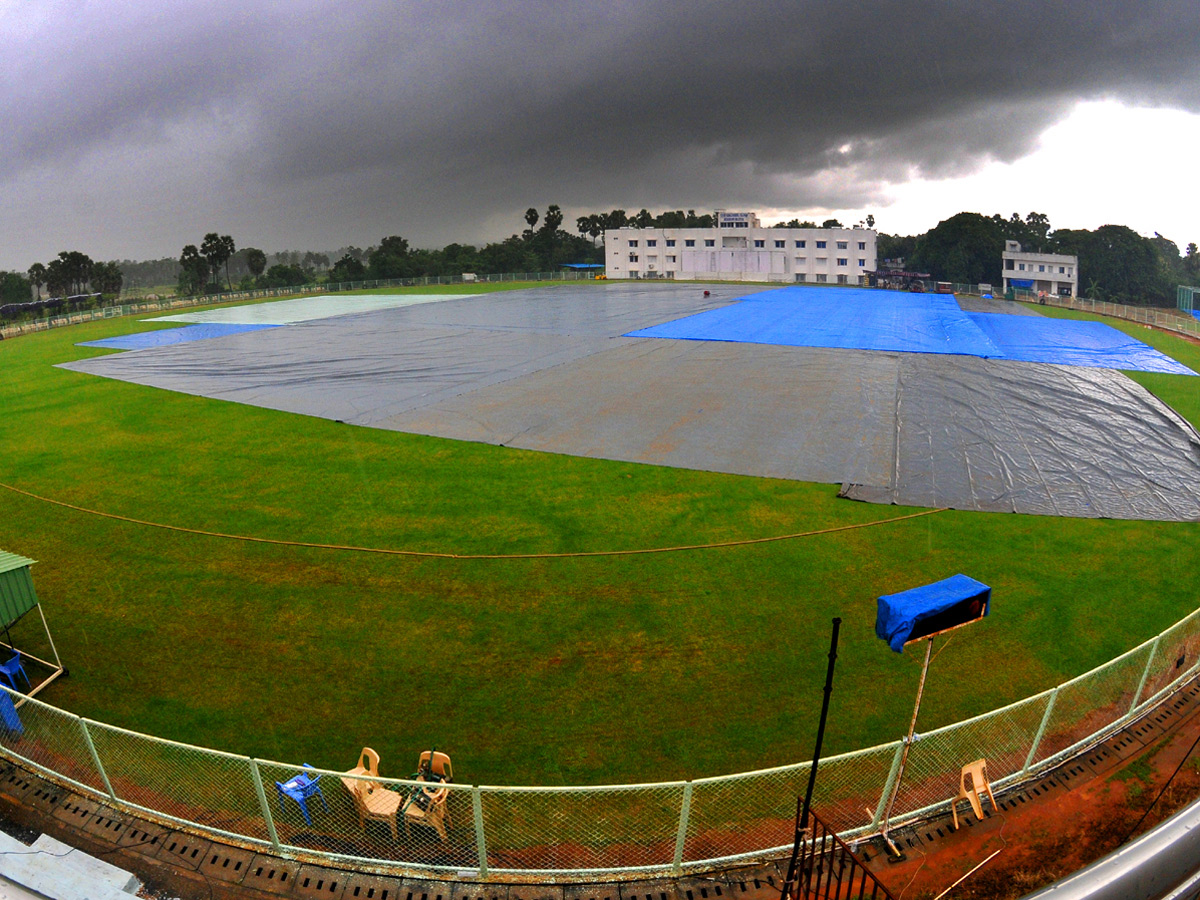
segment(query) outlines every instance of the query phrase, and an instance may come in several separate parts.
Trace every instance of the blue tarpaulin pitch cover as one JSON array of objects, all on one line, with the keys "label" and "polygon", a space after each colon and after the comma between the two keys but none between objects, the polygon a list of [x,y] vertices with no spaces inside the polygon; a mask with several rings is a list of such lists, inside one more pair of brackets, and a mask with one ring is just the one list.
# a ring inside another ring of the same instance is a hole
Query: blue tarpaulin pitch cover
[{"label": "blue tarpaulin pitch cover", "polygon": [[135,333],[111,338],[85,342],[81,342],[78,346],[100,347],[109,349],[128,350],[136,350],[239,334],[277,326],[260,324],[239,324],[205,323],[176,328],[164,329]]},{"label": "blue tarpaulin pitch cover", "polygon": [[627,337],[736,342],[844,349],[961,355],[1051,364],[1196,375],[1189,367],[1103,323],[963,311],[953,295],[907,293],[855,288],[796,286],[758,293],[730,305],[630,332]]},{"label": "blue tarpaulin pitch cover", "polygon": [[789,287],[757,294],[731,305],[631,332],[627,337],[722,341],[847,349],[958,354],[986,357],[1002,356],[1000,350],[965,316],[952,295],[927,295],[854,288]]},{"label": "blue tarpaulin pitch cover", "polygon": [[1103,322],[972,312],[964,314],[1001,350],[1000,358],[1010,360],[1187,375],[1196,375],[1191,369],[1148,345]]},{"label": "blue tarpaulin pitch cover", "polygon": [[[899,653],[918,625],[963,603],[978,602],[985,616],[990,610],[990,587],[960,573],[947,579],[894,594],[879,596],[876,626],[876,635],[889,644],[892,650]],[[926,633],[932,629],[921,629]]]}]

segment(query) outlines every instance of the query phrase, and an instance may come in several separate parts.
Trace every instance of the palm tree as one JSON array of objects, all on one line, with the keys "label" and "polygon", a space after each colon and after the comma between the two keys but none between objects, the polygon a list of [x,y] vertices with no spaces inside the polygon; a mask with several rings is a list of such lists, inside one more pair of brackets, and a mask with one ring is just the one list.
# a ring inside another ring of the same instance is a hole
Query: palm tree
[{"label": "palm tree", "polygon": [[46,267],[39,262],[33,264],[29,269],[27,274],[30,281],[36,289],[37,300],[40,300],[40,289],[46,282]]}]

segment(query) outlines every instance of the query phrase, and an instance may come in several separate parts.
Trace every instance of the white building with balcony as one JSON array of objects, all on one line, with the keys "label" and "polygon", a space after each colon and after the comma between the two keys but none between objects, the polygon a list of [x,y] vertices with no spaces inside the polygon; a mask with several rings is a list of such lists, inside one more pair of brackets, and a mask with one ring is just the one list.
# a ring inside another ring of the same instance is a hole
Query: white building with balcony
[{"label": "white building with balcony", "polygon": [[608,231],[605,237],[606,272],[609,278],[660,278],[681,280],[740,281],[858,285],[865,283],[864,273],[876,268],[876,231],[860,228],[764,228],[755,213],[717,211],[715,228],[623,228]]},{"label": "white building with balcony", "polygon": [[1020,289],[1061,296],[1076,296],[1078,292],[1078,258],[1074,256],[1023,251],[1018,241],[1007,241],[1002,257],[1003,290]]}]

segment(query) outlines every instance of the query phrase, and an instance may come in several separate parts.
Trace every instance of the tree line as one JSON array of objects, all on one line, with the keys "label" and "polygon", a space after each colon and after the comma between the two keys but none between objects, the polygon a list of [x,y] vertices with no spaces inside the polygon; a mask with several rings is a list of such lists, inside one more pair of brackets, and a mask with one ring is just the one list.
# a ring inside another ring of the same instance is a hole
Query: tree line
[{"label": "tree line", "polygon": [[[104,297],[117,297],[123,286],[123,273],[117,261],[97,262],[81,251],[63,251],[47,264],[36,262],[25,273],[0,271],[0,317],[11,318],[20,315],[36,316],[44,313],[78,309],[98,305]],[[49,295],[43,300],[42,293],[43,286]]]},{"label": "tree line", "polygon": [[999,214],[988,216],[973,212],[960,212],[919,236],[878,235],[877,253],[881,266],[884,259],[904,259],[907,270],[927,272],[936,280],[970,284],[983,283],[1002,285],[1001,258],[1007,240],[1017,240],[1026,251],[1075,255],[1079,260],[1079,294],[1088,298],[1133,305],[1174,306],[1175,289],[1178,284],[1200,285],[1200,253],[1195,242],[1189,243],[1182,254],[1177,244],[1157,233],[1150,239],[1123,225],[1104,225],[1092,231],[1084,229],[1053,229],[1047,215],[1033,211],[1022,217],[1016,212],[1006,218]]},{"label": "tree line", "polygon": [[[26,273],[0,272],[0,315],[9,318],[94,306],[128,286],[154,288],[172,284],[182,294],[216,293],[222,290],[290,287],[313,283],[460,275],[465,272],[502,273],[552,271],[564,262],[603,263],[603,236],[615,228],[714,228],[714,215],[671,209],[655,214],[644,208],[633,215],[621,209],[578,216],[573,233],[563,229],[564,217],[559,205],[550,205],[543,213],[532,206],[524,212],[524,230],[483,246],[453,243],[439,249],[419,249],[397,234],[366,248],[345,246],[332,254],[292,251],[269,254],[255,247],[237,248],[232,236],[210,231],[199,244],[185,244],[179,257],[145,261],[96,262],[80,251],[63,251],[47,264],[35,263]],[[1173,305],[1176,284],[1200,285],[1200,252],[1193,241],[1181,253],[1177,244],[1161,235],[1145,238],[1125,226],[1105,225],[1095,230],[1053,229],[1047,215],[1033,211],[1023,217],[960,212],[920,235],[878,234],[878,260],[904,258],[908,269],[929,272],[934,279],[959,283],[1002,283],[1001,256],[1006,240],[1017,240],[1027,250],[1078,255],[1082,296],[1134,304]],[[817,223],[792,219],[772,227],[843,227],[836,218]],[[874,227],[873,215],[860,224]]]},{"label": "tree line", "polygon": [[[532,206],[524,214],[526,229],[503,240],[482,246],[453,243],[439,249],[414,249],[402,235],[386,236],[376,245],[364,249],[353,245],[341,248],[334,263],[324,253],[286,251],[270,257],[257,247],[238,250],[232,237],[209,232],[199,246],[186,244],[174,266],[177,276],[177,290],[183,294],[215,293],[221,290],[290,287],[320,282],[339,283],[369,280],[461,275],[465,272],[504,273],[551,271],[566,262],[603,262],[603,252],[584,232],[578,237],[562,229],[564,216],[559,205],[550,205],[543,215]],[[232,275],[240,275],[236,285]]]}]

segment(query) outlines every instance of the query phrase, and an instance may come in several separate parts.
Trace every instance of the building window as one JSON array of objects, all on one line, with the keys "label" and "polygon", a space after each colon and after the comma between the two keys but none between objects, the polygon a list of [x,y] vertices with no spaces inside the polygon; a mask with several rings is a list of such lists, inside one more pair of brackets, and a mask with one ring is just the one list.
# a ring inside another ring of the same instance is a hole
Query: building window
[{"label": "building window", "polygon": [[823,240],[819,240],[815,242],[818,249],[825,249],[827,242]]},{"label": "building window", "polygon": [[638,245],[638,241],[636,240],[629,240],[628,245],[631,247],[637,247]]},{"label": "building window", "polygon": [[757,248],[763,248],[765,245],[765,240],[755,240],[753,245]]},{"label": "building window", "polygon": [[797,273],[795,277],[796,282],[803,282],[807,281],[807,276],[803,273]]},{"label": "building window", "polygon": [[1005,259],[1005,270],[1013,270],[1015,265],[1013,259]]},{"label": "building window", "polygon": [[667,239],[666,242],[666,246],[669,247],[675,247],[676,243],[677,242],[673,239]]},{"label": "building window", "polygon": [[648,239],[647,242],[647,246],[650,247],[655,247],[657,244],[657,240],[653,239]]},{"label": "building window", "polygon": [[648,255],[647,259],[649,263],[654,264],[658,258],[657,254],[652,255]]},{"label": "building window", "polygon": [[774,246],[781,249],[785,247],[785,241],[781,240],[777,240],[774,242]]},{"label": "building window", "polygon": [[807,261],[806,257],[796,257],[795,262],[797,266],[801,266],[805,265]]},{"label": "building window", "polygon": [[827,283],[827,275],[823,274],[816,274],[816,283]]},{"label": "building window", "polygon": [[801,249],[806,247],[806,240],[796,240],[795,243],[796,248]]},{"label": "building window", "polygon": [[736,228],[749,228],[749,223],[744,221],[737,221],[734,226]]},{"label": "building window", "polygon": [[1073,267],[1068,267],[1068,270],[1067,275],[1069,276],[1073,276]]},{"label": "building window", "polygon": [[842,250],[848,249],[848,241],[837,241],[837,249]]},{"label": "building window", "polygon": [[865,258],[859,258],[858,261],[858,266],[861,267],[865,267],[866,262]]},{"label": "building window", "polygon": [[1064,274],[1065,272],[1065,267],[1061,266],[1059,268],[1059,274]]},{"label": "building window", "polygon": [[837,265],[843,267],[848,265],[848,258],[837,258]]},{"label": "building window", "polygon": [[817,257],[815,261],[819,265],[823,264],[827,264],[827,257]]},{"label": "building window", "polygon": [[634,254],[629,254],[629,261],[635,263],[639,261],[638,255]]},{"label": "building window", "polygon": [[861,241],[859,242],[858,243],[858,249],[861,251],[865,251],[866,247],[866,243]]},{"label": "building window", "polygon": [[677,260],[677,256],[673,255],[666,256],[666,261],[670,263],[675,263]]},{"label": "building window", "polygon": [[1025,271],[1025,265],[1024,263],[1020,263],[1018,267],[1020,271]]},{"label": "building window", "polygon": [[837,284],[847,284],[847,276],[844,274],[838,274],[837,277]]},{"label": "building window", "polygon": [[1045,265],[1039,265],[1039,272],[1045,272]]},{"label": "building window", "polygon": [[685,247],[695,247],[695,239],[685,239]]},{"label": "building window", "polygon": [[705,247],[715,247],[715,239],[705,239]]}]

